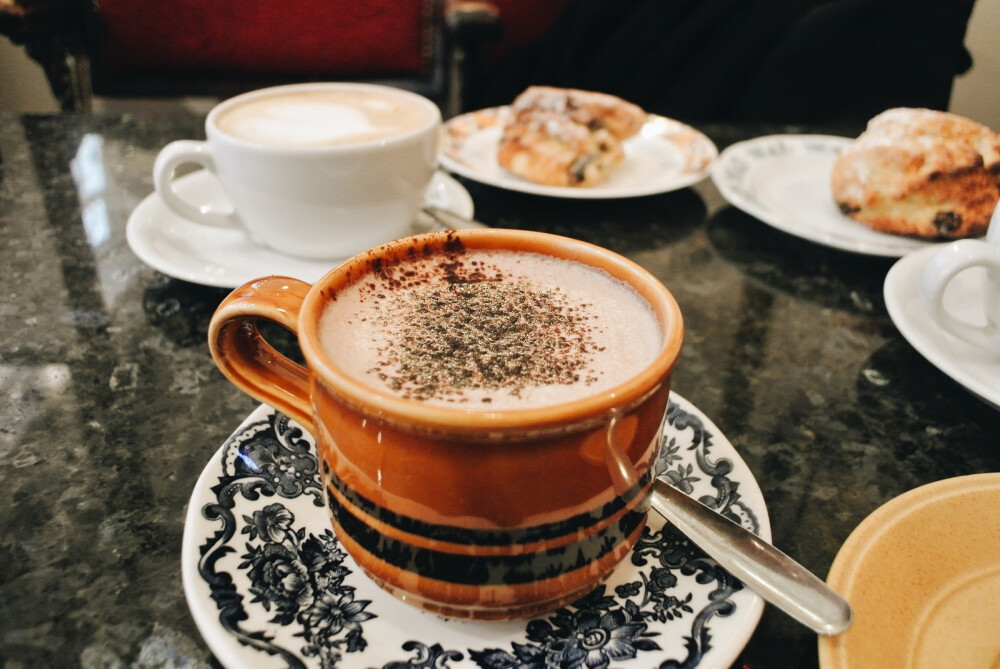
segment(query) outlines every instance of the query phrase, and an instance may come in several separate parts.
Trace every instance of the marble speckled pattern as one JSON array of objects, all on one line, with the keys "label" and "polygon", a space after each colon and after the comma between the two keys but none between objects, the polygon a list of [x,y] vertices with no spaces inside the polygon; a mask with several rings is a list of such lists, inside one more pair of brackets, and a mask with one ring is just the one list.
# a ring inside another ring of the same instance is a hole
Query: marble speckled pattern
[{"label": "marble speckled pattern", "polygon": [[[157,274],[130,252],[123,235],[128,214],[152,190],[151,169],[158,149],[172,139],[202,136],[202,119],[194,116],[0,116],[0,388],[0,645],[4,669],[47,666],[118,667],[217,667],[194,625],[181,589],[180,546],[186,504],[202,467],[256,403],[230,386],[213,367],[204,340],[207,321],[226,291],[189,284]],[[570,202],[512,193],[468,182],[479,219],[491,225],[546,230],[592,241],[626,254],[658,275],[675,294],[686,317],[686,341],[673,386],[714,421],[741,453],[764,492],[777,545],[823,577],[849,532],[878,505],[914,487],[950,476],[1000,470],[1000,414],[937,370],[906,343],[887,316],[880,290],[891,260],[855,255],[821,247],[775,230],[723,203],[710,182],[691,189],[628,201]],[[816,637],[770,606],[738,664],[755,669],[817,666]],[[851,135],[858,129],[702,126],[719,148],[758,135],[805,131]]]}]

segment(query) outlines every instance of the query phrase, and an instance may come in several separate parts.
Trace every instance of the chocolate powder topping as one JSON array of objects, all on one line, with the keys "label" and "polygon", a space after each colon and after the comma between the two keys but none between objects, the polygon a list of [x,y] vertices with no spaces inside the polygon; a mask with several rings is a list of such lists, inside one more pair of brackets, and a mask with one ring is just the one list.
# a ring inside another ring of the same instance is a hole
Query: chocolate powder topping
[{"label": "chocolate powder topping", "polygon": [[379,350],[379,368],[371,371],[397,392],[412,399],[441,399],[465,402],[460,393],[465,390],[504,391],[516,397],[528,385],[572,384],[582,380],[589,384],[597,379],[587,370],[595,347],[586,310],[574,307],[560,290],[539,287],[528,282],[504,280],[473,271],[479,280],[460,281],[453,267],[443,267],[450,283],[442,285],[419,285],[400,294],[378,295],[385,300],[380,317],[393,342]]}]

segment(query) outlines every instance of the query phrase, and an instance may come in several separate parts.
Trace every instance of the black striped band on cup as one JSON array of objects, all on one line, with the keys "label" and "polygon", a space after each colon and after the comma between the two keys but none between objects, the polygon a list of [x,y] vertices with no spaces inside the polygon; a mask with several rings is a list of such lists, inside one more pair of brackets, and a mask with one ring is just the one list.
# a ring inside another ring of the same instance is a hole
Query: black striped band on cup
[{"label": "black striped band on cup", "polygon": [[388,510],[354,491],[328,472],[327,501],[334,523],[359,547],[379,560],[406,572],[459,585],[479,586],[524,584],[563,575],[588,565],[614,551],[639,528],[645,517],[645,500],[651,478],[648,472],[635,486],[593,512],[580,514],[562,521],[506,530],[484,530],[429,523]]}]

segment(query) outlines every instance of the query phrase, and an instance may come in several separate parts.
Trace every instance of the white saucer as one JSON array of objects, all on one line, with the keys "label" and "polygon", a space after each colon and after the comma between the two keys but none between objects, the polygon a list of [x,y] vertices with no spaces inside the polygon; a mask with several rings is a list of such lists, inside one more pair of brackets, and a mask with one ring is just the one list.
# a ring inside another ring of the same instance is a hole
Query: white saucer
[{"label": "white saucer", "polygon": [[[292,257],[253,243],[239,230],[214,228],[193,223],[170,210],[155,192],[145,198],[130,215],[127,226],[127,240],[134,253],[148,265],[167,275],[193,283],[226,288],[234,288],[250,280],[271,274],[287,276],[313,283],[343,259],[315,260]],[[467,190],[451,176],[438,171],[434,176],[425,194],[425,202],[453,212],[464,218],[472,218],[474,211],[473,202]],[[210,172],[200,170],[174,180],[174,187],[183,198],[225,208],[227,202],[219,182]],[[413,224],[413,234],[436,228],[436,223],[421,213]]]},{"label": "white saucer", "polygon": [[[967,343],[942,330],[932,319],[920,295],[921,276],[931,258],[941,248],[929,248],[906,256],[895,263],[888,273],[884,283],[884,296],[888,312],[897,328],[915,349],[948,376],[992,404],[1000,407],[1000,356]],[[985,322],[977,296],[984,268],[972,268],[957,275],[945,292],[944,299],[946,308],[957,317],[972,322]]]},{"label": "white saucer", "polygon": [[[198,628],[218,660],[228,667],[425,667],[430,668],[596,666],[648,669],[673,659],[686,668],[728,669],[751,637],[763,611],[763,600],[740,584],[653,513],[640,543],[605,584],[577,603],[533,620],[492,623],[455,621],[422,612],[376,587],[342,550],[330,527],[312,438],[285,417],[262,405],[238,427],[211,459],[198,480],[188,506],[182,546],[182,570],[185,595]],[[673,393],[667,415],[658,469],[661,476],[769,541],[770,527],[763,496],[751,472],[717,427],[687,401]]]},{"label": "white saucer", "polygon": [[830,189],[830,177],[833,163],[838,153],[852,141],[848,138],[822,135],[770,135],[737,143],[726,148],[711,169],[711,176],[719,191],[731,204],[777,229],[804,239],[838,249],[875,256],[896,257],[932,245],[936,242],[878,232],[842,214],[833,199]]},{"label": "white saucer", "polygon": [[625,159],[604,182],[584,188],[546,186],[529,182],[506,171],[498,164],[496,155],[504,121],[510,113],[509,107],[496,107],[468,113],[451,119],[444,125],[440,163],[445,169],[482,183],[509,190],[539,195],[575,199],[611,199],[653,195],[681,189],[699,182],[708,176],[709,168],[718,155],[715,145],[702,133],[678,121],[651,114],[640,133],[624,142]]}]

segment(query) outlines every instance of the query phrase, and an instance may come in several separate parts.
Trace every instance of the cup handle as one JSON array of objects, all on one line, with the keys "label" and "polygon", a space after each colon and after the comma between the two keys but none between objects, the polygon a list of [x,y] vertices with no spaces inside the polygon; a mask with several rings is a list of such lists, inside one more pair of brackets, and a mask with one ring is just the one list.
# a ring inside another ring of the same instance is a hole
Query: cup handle
[{"label": "cup handle", "polygon": [[211,353],[216,364],[230,382],[251,396],[273,407],[297,421],[308,431],[314,432],[310,395],[309,371],[274,349],[261,335],[256,321],[262,319],[276,323],[298,335],[298,317],[303,301],[311,288],[310,284],[286,277],[269,277],[245,283],[226,297],[214,313],[209,326],[208,341]]},{"label": "cup handle", "polygon": [[923,301],[931,316],[942,328],[959,338],[978,346],[990,348],[998,342],[998,325],[989,319],[985,326],[974,324],[957,318],[950,313],[944,305],[943,298],[948,285],[960,272],[976,267],[984,267],[989,273],[1000,272],[1000,248],[977,240],[960,240],[949,244],[932,258],[922,274],[920,290]]},{"label": "cup handle", "polygon": [[189,163],[197,164],[216,174],[216,167],[212,150],[206,142],[191,140],[179,140],[170,143],[161,150],[156,159],[153,172],[155,190],[165,204],[176,213],[190,221],[214,227],[227,228],[242,228],[235,212],[221,212],[213,211],[206,205],[196,205],[181,198],[173,188],[173,173],[176,167]]}]

